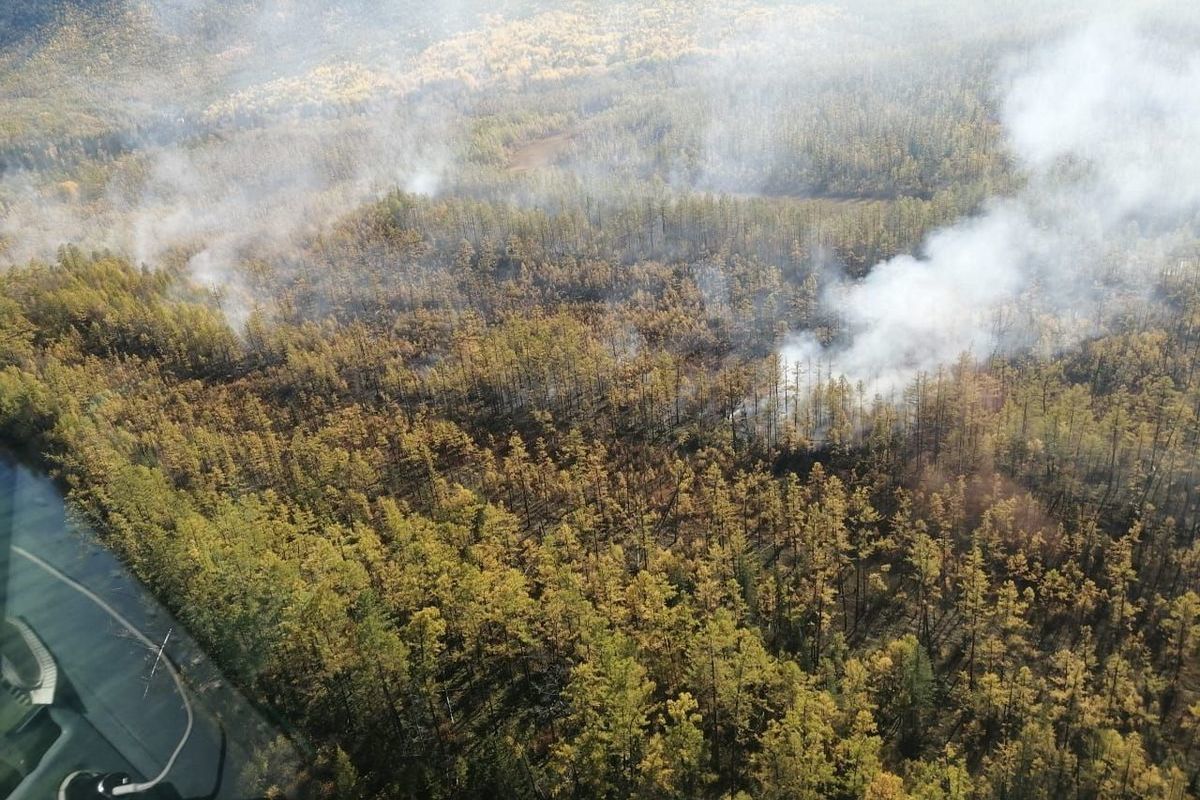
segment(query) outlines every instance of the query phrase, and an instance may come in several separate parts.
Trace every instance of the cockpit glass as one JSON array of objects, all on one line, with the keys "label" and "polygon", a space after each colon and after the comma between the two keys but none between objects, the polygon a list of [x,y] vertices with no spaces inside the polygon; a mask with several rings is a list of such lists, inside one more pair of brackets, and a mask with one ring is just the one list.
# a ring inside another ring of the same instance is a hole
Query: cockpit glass
[{"label": "cockpit glass", "polygon": [[0,638],[0,799],[34,800],[124,796],[150,798],[248,798],[266,796],[292,766],[292,745],[217,669],[194,638],[103,545],[86,525],[76,521],[52,480],[6,461],[0,461],[0,608],[4,626]]}]

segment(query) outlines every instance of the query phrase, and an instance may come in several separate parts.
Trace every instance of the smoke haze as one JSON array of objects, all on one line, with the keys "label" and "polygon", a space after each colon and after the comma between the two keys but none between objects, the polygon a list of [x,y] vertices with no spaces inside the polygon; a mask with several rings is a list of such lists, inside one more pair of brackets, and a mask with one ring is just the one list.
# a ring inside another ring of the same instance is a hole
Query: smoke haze
[{"label": "smoke haze", "polygon": [[1169,256],[1183,227],[1194,223],[1200,200],[1200,56],[1193,45],[1180,45],[1121,19],[1094,24],[1009,66],[999,107],[1010,150],[1027,182],[1013,196],[990,200],[980,215],[931,234],[917,256],[902,255],[876,266],[865,279],[831,288],[826,301],[843,315],[843,338],[824,348],[811,334],[793,338],[782,352],[790,362],[830,361],[833,370],[882,392],[902,386],[918,373],[951,362],[964,351],[977,358],[1037,346],[1062,349],[1095,332],[1124,296],[1145,294],[1157,274],[1147,272],[1140,251]]},{"label": "smoke haze", "polygon": [[[964,116],[997,113],[1022,187],[986,203],[976,216],[929,236],[918,255],[900,255],[877,266],[863,279],[824,286],[824,305],[841,323],[832,343],[799,332],[782,349],[789,361],[833,361],[834,369],[883,391],[959,356],[1067,346],[1096,331],[1114,298],[1147,290],[1136,252],[1169,250],[1200,202],[1200,71],[1194,49],[1120,19],[1060,36],[1099,8],[1095,3],[1022,3],[1003,14],[984,1],[955,4],[954,13],[920,4],[666,3],[656,5],[519,2],[495,4],[280,0],[215,4],[198,0],[153,0],[127,5],[116,29],[79,8],[11,62],[14,113],[54,90],[77,100],[90,125],[118,142],[102,170],[87,177],[21,164],[0,173],[0,262],[49,259],[63,243],[109,248],[150,266],[179,258],[199,281],[221,290],[231,321],[238,324],[255,302],[240,277],[245,260],[289,256],[336,219],[395,189],[420,195],[469,194],[542,207],[568,191],[626,196],[703,193],[796,198],[886,196],[887,188],[862,182],[852,158],[858,141],[909,123],[922,103],[951,105]],[[949,49],[983,41],[974,70],[992,69],[993,50],[1011,50],[995,109],[974,108],[950,66],[934,81],[940,93],[924,95],[911,85]],[[484,107],[491,125],[523,91],[537,121],[496,135],[494,152],[478,150]],[[899,98],[872,118],[823,113],[831,103],[855,104],[854,92],[867,83]],[[953,137],[933,129],[897,133],[895,174],[910,176],[914,192],[935,179],[911,175],[906,146]],[[529,171],[504,170],[510,151],[525,138],[536,144]],[[554,86],[593,87],[575,107],[555,107]],[[99,66],[85,76],[58,66],[74,48]],[[823,136],[843,142],[842,153],[803,148]],[[1009,28],[1024,11],[1034,20],[1011,46]],[[840,182],[821,179],[833,162],[846,174]],[[1000,152],[967,155],[1002,161]],[[705,286],[727,285],[716,272]]]}]

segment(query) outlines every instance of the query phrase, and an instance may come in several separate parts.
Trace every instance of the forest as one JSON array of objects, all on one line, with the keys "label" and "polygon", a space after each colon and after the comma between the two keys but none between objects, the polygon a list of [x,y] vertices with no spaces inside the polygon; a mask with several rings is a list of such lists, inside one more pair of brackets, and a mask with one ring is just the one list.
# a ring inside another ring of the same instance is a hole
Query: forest
[{"label": "forest", "polygon": [[[1056,290],[1043,274],[982,315],[1015,315],[1020,344],[1006,334],[930,368],[921,358],[888,384],[841,368],[837,357],[866,322],[844,290],[929,251],[936,232],[1043,191],[1057,215],[1075,164],[1058,160],[1041,178],[1014,150],[996,83],[1091,12],[1062,2],[1018,23],[969,2],[954,25],[928,4],[632,3],[614,20],[595,4],[505,4],[480,27],[469,11],[403,35],[402,69],[371,60],[309,67],[344,43],[290,41],[299,76],[251,81],[166,117],[114,110],[131,68],[212,77],[251,1],[206,14],[196,63],[158,60],[172,40],[142,41],[100,89],[55,91],[37,79],[135,34],[145,9],[68,4],[0,42],[0,103],[17,112],[0,129],[0,441],[56,476],[76,511],[167,604],[242,690],[287,724],[309,760],[301,776],[277,769],[268,751],[243,781],[268,798],[730,798],[917,800],[1200,797],[1200,210],[1191,194],[1170,219],[1138,207],[1105,231],[1103,252],[1073,251],[1089,297],[1087,326],[1029,295]],[[744,30],[826,31],[832,39],[777,60],[708,42],[699,13]],[[1193,11],[1165,35],[1195,64],[1200,27]],[[299,151],[319,177],[271,177]],[[825,358],[792,358],[797,335],[819,343]],[[182,181],[163,165],[183,161],[198,174]],[[409,98],[380,112],[377,92]],[[378,130],[382,113],[415,128]],[[345,25],[372,11],[344,3]]]}]

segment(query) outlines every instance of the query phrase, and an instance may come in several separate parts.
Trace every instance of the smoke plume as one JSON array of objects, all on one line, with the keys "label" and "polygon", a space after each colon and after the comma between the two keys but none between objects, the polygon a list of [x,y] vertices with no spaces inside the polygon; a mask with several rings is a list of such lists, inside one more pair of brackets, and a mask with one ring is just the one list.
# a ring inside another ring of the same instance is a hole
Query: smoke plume
[{"label": "smoke plume", "polygon": [[930,235],[917,255],[901,255],[878,265],[863,280],[830,288],[824,302],[842,318],[842,336],[824,347],[810,333],[792,338],[781,353],[790,362],[830,361],[833,372],[883,392],[901,387],[916,375],[952,361],[965,352],[977,359],[1036,347],[1060,349],[1098,331],[1124,300],[1145,294],[1158,274],[1146,266],[1172,257],[1200,207],[1200,53],[1125,20],[1098,23],[1010,64],[1004,77],[1000,112],[1011,154],[1026,181],[1013,195],[991,199],[978,215]]},{"label": "smoke plume", "polygon": [[[309,234],[395,187],[420,194],[436,194],[456,147],[452,132],[463,109],[458,97],[424,91],[411,66],[431,36],[450,34],[463,22],[456,3],[429,12],[399,0],[377,4],[331,4],[318,0],[212,3],[205,0],[148,0],[129,4],[118,20],[77,13],[43,34],[28,63],[11,65],[29,72],[59,69],[45,91],[49,108],[72,96],[111,132],[91,184],[81,186],[68,167],[9,169],[0,174],[0,264],[50,257],[62,243],[109,249],[155,267],[172,255],[184,260],[196,279],[222,292],[231,321],[238,324],[251,302],[240,281],[241,264],[254,257],[287,255]],[[63,68],[69,46],[95,47],[108,63],[84,81]],[[92,41],[124,35],[126,41]]]}]

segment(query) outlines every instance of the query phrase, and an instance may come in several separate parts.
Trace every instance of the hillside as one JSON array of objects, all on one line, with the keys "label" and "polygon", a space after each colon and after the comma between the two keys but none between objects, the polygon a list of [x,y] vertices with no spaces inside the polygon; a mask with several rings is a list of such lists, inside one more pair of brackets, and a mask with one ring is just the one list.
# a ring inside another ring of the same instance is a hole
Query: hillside
[{"label": "hillside", "polygon": [[452,3],[247,0],[236,3],[117,1],[9,10],[0,66],[0,440],[53,472],[84,517],[256,704],[285,720],[308,763],[301,776],[284,772],[268,748],[242,779],[247,796],[314,798],[799,798],[949,800],[1200,798],[1200,462],[1200,159],[1200,15],[1190,3],[792,2],[788,0]]}]

